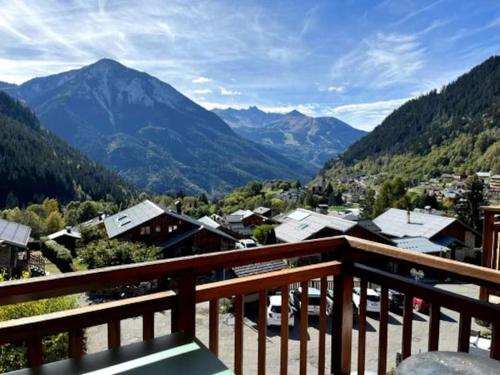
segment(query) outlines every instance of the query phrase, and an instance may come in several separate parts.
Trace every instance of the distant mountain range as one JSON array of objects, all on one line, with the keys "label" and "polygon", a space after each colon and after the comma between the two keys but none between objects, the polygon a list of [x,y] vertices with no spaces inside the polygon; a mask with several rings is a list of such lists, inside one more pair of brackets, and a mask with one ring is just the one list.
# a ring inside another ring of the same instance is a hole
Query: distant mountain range
[{"label": "distant mountain range", "polygon": [[28,104],[36,112],[44,126],[97,161],[118,172],[141,188],[156,192],[173,192],[221,194],[250,180],[279,178],[308,179],[314,174],[314,168],[306,163],[283,156],[277,152],[240,137],[223,121],[213,113],[206,110],[177,91],[171,86],[145,73],[128,68],[113,60],[104,59],[83,68],[41,78],[35,78],[18,86],[2,84],[5,90]]},{"label": "distant mountain range", "polygon": [[439,91],[434,90],[428,94],[409,101],[391,114],[368,135],[352,145],[340,156],[327,163],[324,169],[324,173],[333,177],[350,174],[354,172],[372,174],[383,172],[393,175],[400,175],[410,179],[419,179],[437,176],[443,173],[461,173],[470,174],[482,170],[500,173],[500,56],[490,58]]},{"label": "distant mountain range", "polygon": [[232,127],[234,131],[243,137],[270,147],[281,153],[290,157],[297,157],[312,164],[318,168],[322,167],[327,160],[344,151],[347,147],[368,133],[354,128],[344,122],[333,117],[319,117],[315,118],[307,116],[295,110],[286,114],[272,113],[265,112],[256,107],[250,107],[246,109],[238,110],[232,108],[224,109],[214,109],[213,111]]},{"label": "distant mountain range", "polygon": [[106,170],[71,147],[42,127],[34,114],[26,107],[0,90],[0,208],[6,205],[22,205],[32,202],[38,202],[47,197],[56,197],[62,202],[88,199],[126,201],[136,192],[134,188],[117,175]]}]

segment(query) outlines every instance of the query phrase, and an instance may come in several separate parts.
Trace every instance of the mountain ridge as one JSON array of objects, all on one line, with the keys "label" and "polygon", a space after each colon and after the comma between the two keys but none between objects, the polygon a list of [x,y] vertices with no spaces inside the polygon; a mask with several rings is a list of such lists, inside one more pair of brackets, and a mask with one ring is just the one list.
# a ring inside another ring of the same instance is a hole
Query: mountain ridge
[{"label": "mountain ridge", "polygon": [[32,107],[47,128],[100,163],[118,172],[140,187],[154,192],[169,193],[183,192],[196,194],[207,193],[213,195],[224,193],[251,180],[275,178],[304,179],[313,176],[314,169],[240,137],[222,120],[215,114],[206,110],[176,90],[170,85],[146,73],[129,68],[114,60],[103,59],[84,67],[50,76],[35,78],[9,90]]},{"label": "mountain ridge", "polygon": [[311,117],[304,114],[295,109],[285,114],[261,111],[256,105],[245,109],[238,110],[230,108],[212,110],[231,126],[235,132],[248,139],[271,147],[288,156],[296,156],[315,165],[319,169],[334,154],[340,153],[355,141],[364,136],[366,132],[354,128],[342,121],[333,117]]}]

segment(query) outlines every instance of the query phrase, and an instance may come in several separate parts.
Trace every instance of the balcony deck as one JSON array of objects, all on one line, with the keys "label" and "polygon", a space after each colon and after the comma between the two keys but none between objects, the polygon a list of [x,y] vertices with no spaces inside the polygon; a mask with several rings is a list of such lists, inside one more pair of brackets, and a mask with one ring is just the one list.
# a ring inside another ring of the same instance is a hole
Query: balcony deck
[{"label": "balcony deck", "polygon": [[[107,324],[108,348],[118,348],[121,344],[120,320],[142,315],[143,340],[154,338],[154,312],[171,310],[171,331],[196,336],[196,303],[209,302],[209,348],[215,355],[219,355],[219,302],[221,298],[234,297],[234,371],[238,374],[244,373],[245,363],[243,344],[244,295],[258,293],[259,303],[257,324],[258,338],[256,346],[258,360],[257,366],[259,375],[266,373],[266,320],[267,290],[280,288],[286,304],[289,284],[299,283],[305,291],[311,279],[320,279],[321,297],[317,356],[318,373],[350,374],[351,370],[353,328],[352,305],[353,279],[360,279],[361,297],[358,322],[357,369],[359,374],[364,374],[366,350],[378,350],[377,372],[384,375],[389,368],[387,361],[388,351],[389,289],[404,293],[403,325],[401,339],[401,354],[404,359],[412,354],[413,297],[421,298],[430,304],[428,351],[439,350],[440,312],[444,308],[458,312],[460,316],[456,350],[468,353],[472,318],[477,318],[492,324],[491,358],[500,360],[500,306],[483,300],[471,298],[417,282],[377,268],[373,265],[391,263],[421,269],[457,280],[474,284],[489,291],[500,290],[500,272],[495,269],[476,266],[428,255],[412,253],[398,248],[347,236],[341,236],[298,243],[231,251],[95,270],[0,283],[0,301],[2,305],[89,291],[101,288],[167,278],[173,281],[171,290],[49,314],[0,323],[0,344],[26,341],[28,365],[35,368],[43,362],[42,337],[62,332],[69,332],[69,357],[76,358],[82,356],[84,347],[84,329],[101,324]],[[295,258],[314,254],[321,255],[322,262],[316,264],[257,275],[200,285],[196,285],[196,276],[210,271],[242,265],[281,259]],[[377,349],[366,347],[366,315],[367,287],[369,282],[381,286],[381,310],[379,320]],[[308,319],[300,319],[300,347],[299,372],[305,375],[307,368],[308,348]],[[327,286],[329,277],[333,277],[334,300],[330,352],[326,352],[327,308]],[[288,330],[285,316],[280,335],[280,372],[285,375],[288,370]],[[301,316],[307,314],[308,295],[302,293]]]}]

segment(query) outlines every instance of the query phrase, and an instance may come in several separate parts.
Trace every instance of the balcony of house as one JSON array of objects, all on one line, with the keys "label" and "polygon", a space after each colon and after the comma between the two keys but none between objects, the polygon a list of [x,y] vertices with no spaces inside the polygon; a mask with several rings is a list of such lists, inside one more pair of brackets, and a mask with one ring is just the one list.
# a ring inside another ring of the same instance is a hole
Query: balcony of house
[{"label": "balcony of house", "polygon": [[[376,373],[385,374],[396,366],[393,359],[397,357],[404,362],[409,357],[419,355],[414,340],[414,302],[416,298],[429,306],[428,331],[425,348],[428,352],[439,351],[443,310],[455,311],[458,317],[454,351],[464,353],[470,353],[472,324],[477,319],[491,328],[488,364],[498,365],[500,358],[500,305],[433,286],[394,272],[396,268],[414,269],[458,283],[467,283],[493,294],[500,289],[500,272],[492,267],[482,267],[424,254],[414,253],[391,246],[347,236],[338,236],[324,239],[199,255],[124,266],[5,282],[0,285],[0,306],[154,280],[165,289],[149,294],[105,302],[54,313],[0,322],[0,345],[10,344],[24,347],[28,370],[20,370],[20,374],[28,373],[29,369],[38,368],[39,373],[180,373],[286,373],[350,374],[352,370],[363,375],[368,368],[366,357],[376,355]],[[260,264],[277,260],[310,257],[317,254],[317,263],[200,284],[200,276],[240,266]],[[66,332],[68,336],[68,359],[55,363],[46,363],[42,341],[44,337]],[[388,347],[391,296],[399,292],[402,307],[398,353]],[[272,334],[279,337],[277,346],[269,342],[269,298],[271,294],[280,296],[281,306],[294,305],[295,314],[280,313],[281,327],[273,329]],[[107,326],[105,350],[97,353],[86,353],[87,332],[94,326]],[[371,288],[377,289],[379,298],[377,334],[375,344],[368,341]],[[122,342],[127,333],[122,322],[135,317],[141,322],[141,338],[135,343]],[[221,319],[221,301],[231,300],[231,321]],[[249,319],[245,296],[256,295],[256,309]],[[313,279],[318,290],[318,304],[311,309],[311,283]],[[208,305],[207,322],[196,317],[200,305]],[[165,314],[169,315],[170,329],[159,328],[158,321]],[[294,338],[289,329],[289,318],[295,319]],[[290,293],[291,285],[300,287],[300,293]],[[256,340],[245,340],[250,328]],[[208,327],[204,333],[200,326]],[[229,329],[231,340],[226,338]]]}]

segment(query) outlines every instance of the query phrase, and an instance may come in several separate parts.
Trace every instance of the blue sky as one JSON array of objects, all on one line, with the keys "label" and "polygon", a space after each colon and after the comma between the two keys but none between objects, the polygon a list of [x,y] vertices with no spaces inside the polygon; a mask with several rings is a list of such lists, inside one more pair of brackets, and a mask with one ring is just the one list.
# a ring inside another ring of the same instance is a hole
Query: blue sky
[{"label": "blue sky", "polygon": [[285,112],[295,108],[307,114],[318,116],[333,115],[361,129],[370,130],[395,108],[410,98],[442,86],[490,56],[500,52],[500,0],[407,0],[253,1],[50,1],[28,1],[0,0],[0,81],[20,83],[33,77],[51,74],[86,65],[104,57],[113,58],[131,67],[146,71],[171,84],[180,91],[207,108],[232,106],[240,109],[254,104],[265,110]]}]

